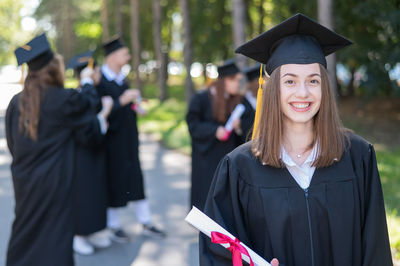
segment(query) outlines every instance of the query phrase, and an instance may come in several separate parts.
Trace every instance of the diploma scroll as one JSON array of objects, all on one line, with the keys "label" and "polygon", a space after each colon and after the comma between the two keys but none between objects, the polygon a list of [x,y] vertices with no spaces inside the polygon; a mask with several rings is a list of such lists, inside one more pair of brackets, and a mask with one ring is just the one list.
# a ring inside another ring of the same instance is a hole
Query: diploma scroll
[{"label": "diploma scroll", "polygon": [[[223,234],[227,236],[233,240],[235,237],[222,227],[194,206],[185,219],[185,221],[193,226],[206,235],[211,238],[211,232],[218,232]],[[244,244],[240,242],[240,245],[244,247],[248,252],[255,266],[272,266],[260,256],[253,251]],[[250,258],[242,253],[242,259],[248,263],[250,263]],[[226,248],[229,248],[230,244],[220,244]]]},{"label": "diploma scroll", "polygon": [[226,133],[222,140],[225,141],[228,139],[233,129],[233,125],[235,121],[239,119],[241,117],[245,110],[245,106],[242,104],[238,104],[233,111],[224,127],[226,131]]}]

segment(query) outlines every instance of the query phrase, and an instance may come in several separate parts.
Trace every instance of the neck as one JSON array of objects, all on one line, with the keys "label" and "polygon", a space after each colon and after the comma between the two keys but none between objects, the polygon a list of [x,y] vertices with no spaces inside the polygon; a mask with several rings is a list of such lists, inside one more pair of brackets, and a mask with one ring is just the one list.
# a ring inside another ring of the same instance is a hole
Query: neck
[{"label": "neck", "polygon": [[303,152],[309,149],[314,139],[313,120],[306,123],[295,123],[287,121],[284,121],[284,129],[283,144],[285,148],[290,152]]},{"label": "neck", "polygon": [[120,66],[116,64],[111,60],[107,60],[106,58],[106,63],[109,68],[116,74],[118,74],[121,70],[121,66]]}]

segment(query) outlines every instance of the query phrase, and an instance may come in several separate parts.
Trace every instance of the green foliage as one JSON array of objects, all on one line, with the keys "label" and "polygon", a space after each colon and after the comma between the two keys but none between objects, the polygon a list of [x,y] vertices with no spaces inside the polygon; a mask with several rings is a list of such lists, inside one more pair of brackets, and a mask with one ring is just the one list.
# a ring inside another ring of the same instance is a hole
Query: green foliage
[{"label": "green foliage", "polygon": [[187,154],[190,154],[190,139],[185,119],[186,109],[186,105],[183,101],[179,101],[171,98],[161,103],[156,99],[149,100],[145,105],[147,111],[148,111],[147,115],[139,118],[139,128],[141,132],[155,134],[162,143],[168,148],[177,149]]},{"label": "green foliage", "polygon": [[16,62],[13,51],[18,46],[29,37],[25,34],[21,34],[21,21],[20,10],[23,6],[23,0],[2,0],[0,3],[0,65],[11,64],[15,64]]}]

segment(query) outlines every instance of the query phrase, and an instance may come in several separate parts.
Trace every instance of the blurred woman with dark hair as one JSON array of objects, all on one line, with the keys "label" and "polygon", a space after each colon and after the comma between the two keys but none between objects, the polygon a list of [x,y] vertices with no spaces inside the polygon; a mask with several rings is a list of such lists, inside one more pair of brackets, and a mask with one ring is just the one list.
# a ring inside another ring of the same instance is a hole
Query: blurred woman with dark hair
[{"label": "blurred woman with dark hair", "polygon": [[[73,265],[72,241],[74,233],[74,227],[72,211],[72,187],[74,171],[75,134],[80,130],[95,130],[99,122],[92,110],[89,101],[75,90],[64,89],[64,64],[61,56],[52,52],[44,33],[17,49],[15,53],[19,64],[27,63],[29,68],[22,92],[13,97],[7,110],[6,117],[6,134],[8,147],[13,158],[11,168],[13,180],[15,199],[15,218],[9,243],[7,255],[7,266],[22,265],[63,265],[68,266]],[[103,101],[104,106],[102,114],[106,119],[112,107],[111,101]]]},{"label": "blurred woman with dark hair", "polygon": [[[238,136],[235,131],[226,139],[228,133],[224,127],[230,115],[236,106],[241,103],[241,97],[239,94],[239,85],[241,74],[234,61],[230,60],[218,68],[219,77],[208,89],[196,93],[190,102],[188,112],[186,118],[192,142],[192,173],[191,177],[192,181],[191,192],[191,206],[195,206],[202,209],[204,205],[214,172],[220,159],[239,145]],[[237,120],[234,126],[235,130],[240,130],[239,120]]]}]

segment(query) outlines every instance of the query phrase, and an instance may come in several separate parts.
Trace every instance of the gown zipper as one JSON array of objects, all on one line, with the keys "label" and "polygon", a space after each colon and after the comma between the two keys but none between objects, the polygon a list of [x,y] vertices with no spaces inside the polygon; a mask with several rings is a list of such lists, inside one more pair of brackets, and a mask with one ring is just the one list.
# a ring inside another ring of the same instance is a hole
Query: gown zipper
[{"label": "gown zipper", "polygon": [[307,187],[306,189],[304,189],[305,194],[306,206],[307,210],[308,222],[310,238],[311,252],[311,256],[312,266],[315,266],[314,257],[314,250],[313,241],[312,232],[311,219],[310,215],[309,198],[309,192]]}]

